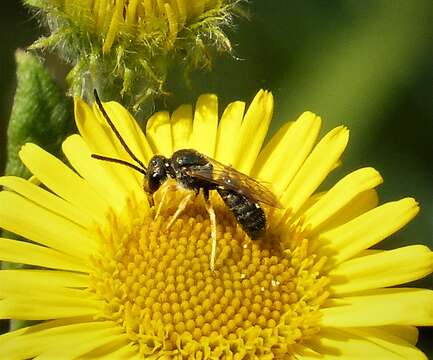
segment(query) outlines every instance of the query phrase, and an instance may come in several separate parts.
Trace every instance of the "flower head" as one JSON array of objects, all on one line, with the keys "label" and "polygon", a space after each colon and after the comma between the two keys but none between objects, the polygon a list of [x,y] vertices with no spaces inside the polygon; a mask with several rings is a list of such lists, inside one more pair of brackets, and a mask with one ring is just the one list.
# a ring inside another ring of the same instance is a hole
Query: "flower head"
[{"label": "flower head", "polygon": [[320,118],[308,112],[282,127],[262,150],[273,108],[272,94],[260,90],[246,111],[244,102],[229,103],[219,121],[216,96],[202,95],[194,108],[184,104],[173,113],[159,112],[149,118],[145,135],[129,113],[116,102],[105,103],[104,107],[132,152],[146,165],[155,153],[170,157],[176,149],[190,148],[261,181],[280,199],[282,209],[264,206],[268,228],[262,238],[250,240],[215,190],[210,198],[217,220],[217,251],[215,271],[210,270],[211,226],[203,197],[199,195],[192,199],[170,229],[165,229],[186,193],[178,189],[167,193],[168,200],[162,201],[162,193],[169,181],[152,197],[143,190],[143,175],[129,167],[93,159],[90,154],[95,153],[130,161],[129,156],[98,110],[77,99],[75,105],[76,120],[80,135],[72,135],[63,142],[63,151],[73,169],[35,145],[27,143],[20,152],[21,159],[34,176],[30,181],[14,177],[0,178],[5,190],[0,193],[0,226],[27,238],[32,242],[0,239],[0,259],[39,267],[34,269],[0,271],[0,318],[44,320],[39,324],[0,336],[0,354],[2,358],[63,357],[162,358],[316,359],[324,356],[349,358],[363,354],[382,359],[400,358],[425,359],[424,354],[416,348],[417,325],[433,325],[431,290],[393,287],[422,277],[433,271],[433,254],[427,247],[416,245],[390,250],[368,249],[402,227],[416,215],[418,207],[414,199],[408,198],[379,205],[375,189],[383,180],[373,168],[361,168],[344,177],[328,190],[317,193],[318,186],[337,165],[348,141],[348,129],[337,126],[316,144],[321,122]]},{"label": "flower head", "polygon": [[175,61],[184,65],[186,73],[195,68],[209,67],[211,63],[210,51],[214,49],[221,52],[231,52],[231,43],[223,29],[232,25],[232,19],[235,14],[241,12],[239,6],[240,0],[175,0],[135,0],[131,1],[117,0],[80,1],[74,0],[59,1],[55,0],[25,0],[28,5],[39,10],[39,14],[43,15],[50,29],[50,37],[39,39],[32,48],[48,47],[55,49],[63,59],[75,66],[68,77],[73,94],[90,98],[92,90],[96,87],[102,91],[105,96],[116,98],[118,94],[122,95],[123,102],[138,110],[144,101],[150,97],[165,92],[165,80],[171,64]]}]

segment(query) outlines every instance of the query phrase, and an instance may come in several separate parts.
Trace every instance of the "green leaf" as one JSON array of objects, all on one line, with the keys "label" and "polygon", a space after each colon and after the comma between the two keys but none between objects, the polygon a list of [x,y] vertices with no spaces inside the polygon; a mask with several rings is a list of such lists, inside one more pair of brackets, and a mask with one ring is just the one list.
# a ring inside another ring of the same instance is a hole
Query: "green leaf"
[{"label": "green leaf", "polygon": [[7,132],[7,154],[6,175],[27,176],[31,175],[18,158],[18,153],[22,145],[28,142],[34,142],[55,155],[59,154],[60,146],[66,135],[72,132],[73,126],[71,111],[72,107],[70,102],[59,88],[51,75],[39,60],[29,53],[19,50],[16,52],[17,70],[17,86],[10,120]]}]

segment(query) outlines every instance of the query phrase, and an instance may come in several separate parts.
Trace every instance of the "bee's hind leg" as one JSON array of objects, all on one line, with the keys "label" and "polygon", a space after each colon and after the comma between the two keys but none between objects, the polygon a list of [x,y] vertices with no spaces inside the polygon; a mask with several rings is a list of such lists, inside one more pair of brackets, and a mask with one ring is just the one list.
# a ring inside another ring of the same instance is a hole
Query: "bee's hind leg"
[{"label": "bee's hind leg", "polygon": [[217,234],[216,217],[214,209],[210,201],[209,200],[209,190],[206,189],[202,191],[204,196],[206,209],[209,215],[211,228],[211,240],[212,240],[211,244],[210,267],[211,271],[214,272],[215,270],[215,265],[217,245]]}]

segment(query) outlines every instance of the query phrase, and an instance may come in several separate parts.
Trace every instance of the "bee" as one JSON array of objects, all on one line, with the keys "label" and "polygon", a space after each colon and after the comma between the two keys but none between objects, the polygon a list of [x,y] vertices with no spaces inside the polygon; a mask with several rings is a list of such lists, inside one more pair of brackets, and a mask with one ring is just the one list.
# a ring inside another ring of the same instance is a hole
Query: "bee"
[{"label": "bee", "polygon": [[[192,191],[182,199],[175,213],[166,227],[168,229],[185,209],[189,201],[195,196],[202,192],[204,197],[206,208],[210,218],[212,243],[210,261],[210,267],[213,272],[215,268],[217,238],[215,213],[209,198],[209,191],[217,191],[221,198],[236,220],[252,240],[258,239],[266,230],[266,217],[262,204],[277,208],[281,207],[275,195],[261,183],[229,166],[224,165],[213,159],[193,149],[183,149],[175,151],[170,158],[160,155],[154,155],[150,160],[147,166],[132,152],[109,117],[95,89],[94,94],[97,105],[106,121],[126,152],[136,164],[131,163],[127,161],[98,154],[91,154],[92,158],[115,163],[130,167],[144,175],[144,190],[152,195],[170,178],[175,180],[176,186]],[[155,217],[158,216],[166,195],[170,189],[168,187],[164,189]]]}]

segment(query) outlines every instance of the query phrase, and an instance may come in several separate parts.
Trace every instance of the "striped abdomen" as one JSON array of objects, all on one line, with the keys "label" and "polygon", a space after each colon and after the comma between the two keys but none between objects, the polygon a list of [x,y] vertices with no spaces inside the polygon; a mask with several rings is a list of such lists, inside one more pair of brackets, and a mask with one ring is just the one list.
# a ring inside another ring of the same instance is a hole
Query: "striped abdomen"
[{"label": "striped abdomen", "polygon": [[253,239],[255,239],[263,233],[266,227],[266,218],[263,210],[258,203],[252,201],[243,195],[231,190],[217,188],[217,190],[223,200],[245,232]]}]

